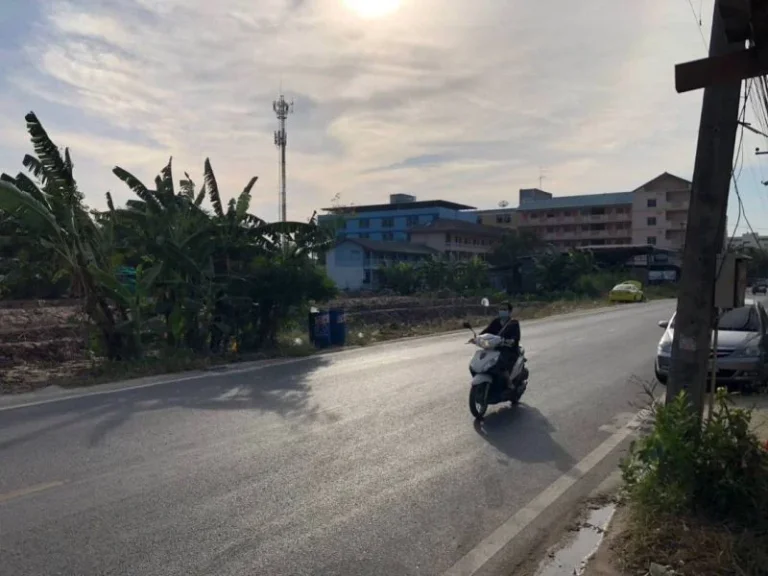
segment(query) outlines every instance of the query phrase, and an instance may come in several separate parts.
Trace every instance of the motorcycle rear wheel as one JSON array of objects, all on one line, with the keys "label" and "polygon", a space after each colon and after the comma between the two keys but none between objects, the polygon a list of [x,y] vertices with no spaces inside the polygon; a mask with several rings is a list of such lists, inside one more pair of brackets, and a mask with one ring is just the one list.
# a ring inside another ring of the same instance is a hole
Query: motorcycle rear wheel
[{"label": "motorcycle rear wheel", "polygon": [[472,386],[469,396],[469,405],[470,411],[476,420],[481,420],[484,416],[488,408],[487,397],[486,393],[488,384],[477,386]]}]

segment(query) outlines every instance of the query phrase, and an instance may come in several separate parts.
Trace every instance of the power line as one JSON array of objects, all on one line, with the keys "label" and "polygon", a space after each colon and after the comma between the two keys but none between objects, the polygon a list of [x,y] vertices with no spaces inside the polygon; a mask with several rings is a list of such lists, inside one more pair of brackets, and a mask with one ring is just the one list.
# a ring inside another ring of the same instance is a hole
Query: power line
[{"label": "power line", "polygon": [[709,49],[708,44],[702,30],[702,20],[701,13],[701,8],[698,15],[693,4],[693,0],[688,0],[689,5],[693,16],[696,22],[699,33],[705,48],[708,52]]}]

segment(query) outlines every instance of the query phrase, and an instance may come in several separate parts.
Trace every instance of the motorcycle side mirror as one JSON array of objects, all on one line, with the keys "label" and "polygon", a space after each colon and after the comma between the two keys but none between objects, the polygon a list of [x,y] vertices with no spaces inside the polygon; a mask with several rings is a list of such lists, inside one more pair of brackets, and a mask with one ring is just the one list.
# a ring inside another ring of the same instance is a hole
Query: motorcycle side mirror
[{"label": "motorcycle side mirror", "polygon": [[665,329],[668,327],[669,323],[668,321],[664,320],[665,321],[660,321],[658,322],[658,326]]},{"label": "motorcycle side mirror", "polygon": [[488,299],[487,298],[483,298],[481,301],[481,306],[486,307],[486,308],[490,306],[490,303]]},{"label": "motorcycle side mirror", "polygon": [[472,329],[472,327],[470,323],[466,321],[461,325],[466,329]]}]

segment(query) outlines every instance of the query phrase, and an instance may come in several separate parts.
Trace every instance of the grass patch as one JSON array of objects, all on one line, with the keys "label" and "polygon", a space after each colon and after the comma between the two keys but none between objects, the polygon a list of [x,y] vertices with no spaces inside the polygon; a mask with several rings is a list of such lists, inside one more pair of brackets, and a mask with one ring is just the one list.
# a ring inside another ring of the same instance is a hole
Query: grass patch
[{"label": "grass patch", "polygon": [[614,544],[614,552],[620,566],[626,574],[645,574],[652,562],[674,569],[674,574],[682,576],[768,576],[768,532],[748,528],[729,526],[689,514],[677,515],[650,512],[641,506],[630,503],[627,524],[624,531]]},{"label": "grass patch", "polygon": [[619,556],[627,572],[647,570],[651,562],[667,566],[681,576],[768,576],[768,452],[754,431],[752,411],[735,407],[724,389],[718,389],[714,414],[703,423],[690,411],[686,395],[682,394],[671,403],[653,408],[654,423],[651,432],[633,444],[628,457],[622,464],[629,515],[628,525],[620,543]]}]

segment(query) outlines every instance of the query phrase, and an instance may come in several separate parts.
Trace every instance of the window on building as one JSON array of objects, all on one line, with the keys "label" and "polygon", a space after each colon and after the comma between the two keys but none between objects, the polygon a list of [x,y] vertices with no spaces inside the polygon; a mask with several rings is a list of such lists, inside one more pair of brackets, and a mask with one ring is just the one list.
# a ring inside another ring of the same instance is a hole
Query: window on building
[{"label": "window on building", "polygon": [[538,218],[538,214],[536,212],[532,212],[530,215],[531,220],[532,219],[536,219]]},{"label": "window on building", "polygon": [[581,228],[582,231],[589,231],[590,227],[589,225],[582,225]]},{"label": "window on building", "polygon": [[363,218],[359,220],[358,225],[359,228],[369,228],[370,224],[370,222],[368,218]]},{"label": "window on building", "polygon": [[369,233],[362,233],[358,236],[362,239],[368,239],[370,237]]},{"label": "window on building", "polygon": [[507,223],[511,223],[511,216],[508,214],[504,216],[504,222]]},{"label": "window on building", "polygon": [[546,218],[549,219],[555,218],[555,214],[550,212],[546,214]]},{"label": "window on building", "polygon": [[445,242],[446,244],[450,244],[451,242],[451,235],[450,233],[446,233],[445,236]]},{"label": "window on building", "polygon": [[651,198],[647,199],[647,207],[650,208],[654,208],[657,206],[657,202],[655,198]]},{"label": "window on building", "polygon": [[481,224],[483,223],[483,219],[482,216],[478,216],[476,220],[477,224]]},{"label": "window on building", "polygon": [[590,210],[590,214],[594,216],[603,215],[604,215],[606,211],[605,208],[593,208]]},{"label": "window on building", "polygon": [[563,212],[563,216],[568,217],[570,217],[572,215],[571,211],[566,210],[566,211]]},{"label": "window on building", "polygon": [[385,232],[384,234],[383,232],[382,239],[385,241],[393,241],[394,239],[394,234],[391,232]]},{"label": "window on building", "polygon": [[595,231],[602,231],[606,229],[606,225],[604,224],[593,224],[591,229]]},{"label": "window on building", "polygon": [[364,271],[363,284],[370,284],[371,282],[371,270],[367,269],[365,270]]},{"label": "window on building", "polygon": [[418,216],[408,216],[406,220],[406,223],[407,227],[412,227],[418,225]]},{"label": "window on building", "polygon": [[648,217],[647,220],[647,225],[650,226],[656,226],[656,217]]},{"label": "window on building", "polygon": [[657,244],[657,240],[656,236],[651,236],[647,237],[647,244],[650,245],[655,245]]},{"label": "window on building", "polygon": [[473,245],[478,245],[478,240],[479,239],[475,238],[473,240]]},{"label": "window on building", "polygon": [[501,215],[497,215],[496,218],[496,222],[500,224],[501,223],[503,223],[503,216]]},{"label": "window on building", "polygon": [[547,233],[553,233],[555,231],[555,227],[551,226],[548,226],[546,229]]},{"label": "window on building", "polygon": [[386,218],[382,219],[382,227],[386,228],[390,228],[394,227],[394,219],[392,218]]}]

